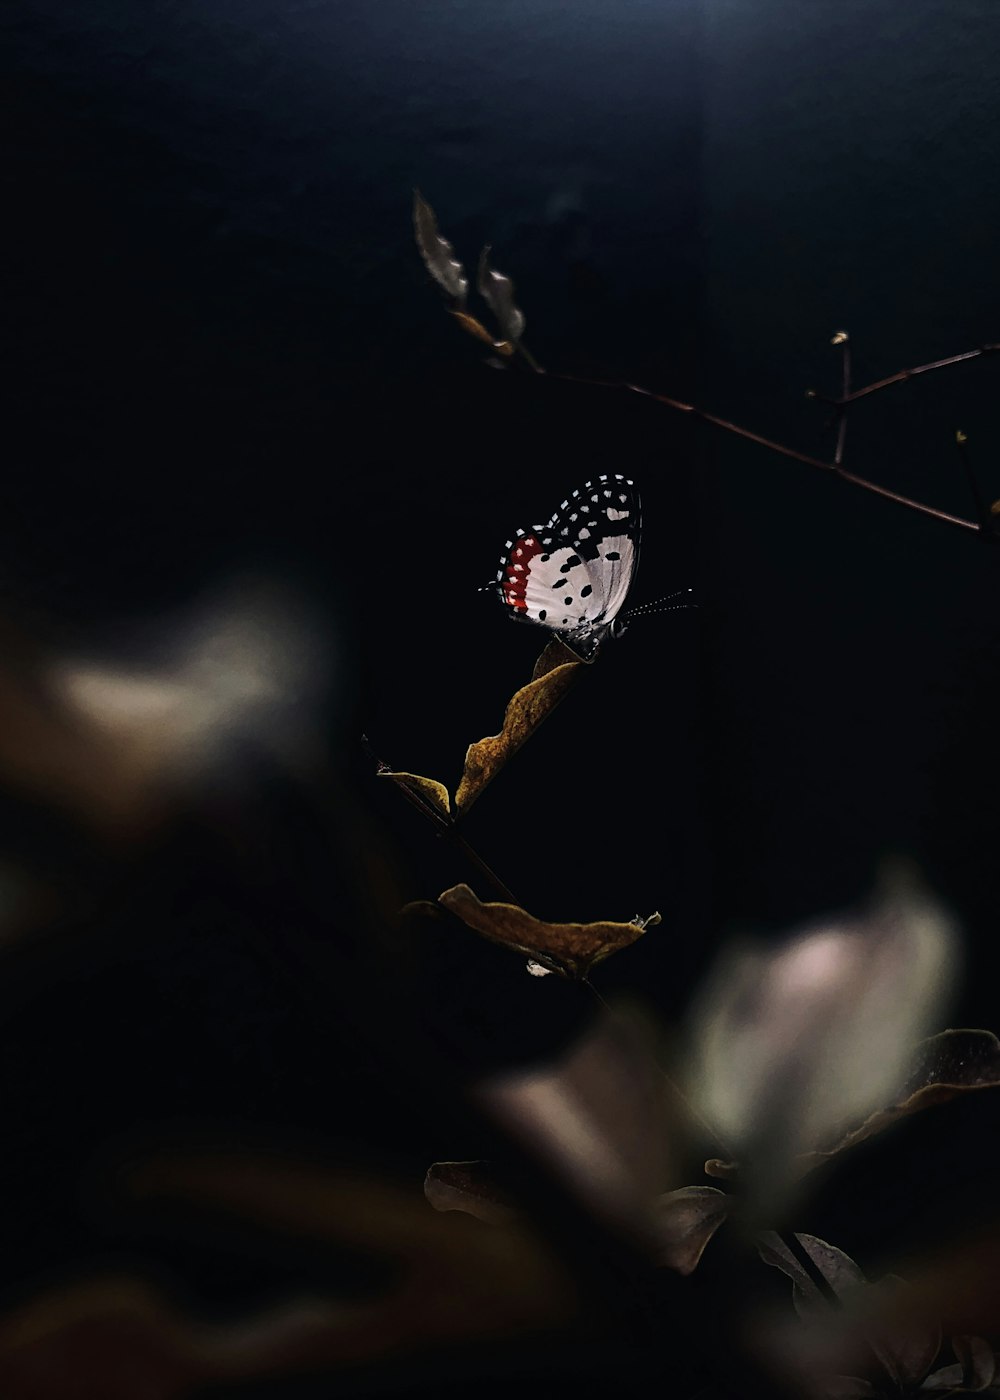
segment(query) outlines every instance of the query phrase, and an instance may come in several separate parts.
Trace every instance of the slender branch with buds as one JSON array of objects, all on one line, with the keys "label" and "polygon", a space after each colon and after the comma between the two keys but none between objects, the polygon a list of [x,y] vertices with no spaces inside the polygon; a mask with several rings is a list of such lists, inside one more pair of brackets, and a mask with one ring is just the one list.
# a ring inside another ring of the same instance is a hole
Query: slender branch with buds
[{"label": "slender branch with buds", "polygon": [[[980,504],[978,484],[973,484],[979,519],[969,520],[890,489],[843,467],[849,405],[880,391],[934,371],[998,353],[1000,342],[985,345],[902,370],[856,389],[851,388],[852,373],[850,338],[845,330],[834,333],[831,343],[842,350],[842,384],[840,397],[833,399],[810,389],[807,396],[828,404],[834,409],[837,431],[834,455],[830,460],[806,454],[695,406],[632,383],[600,380],[556,372],[548,377],[568,382],[636,393],[787,458],[835,475],[840,480],[924,515],[990,539],[1000,539],[1000,500],[985,508]],[[465,330],[509,359],[516,354],[534,374],[548,374],[523,344],[524,314],[514,301],[513,282],[490,266],[488,246],[481,254],[477,290],[495,317],[502,339],[496,340],[482,323],[465,310],[470,281],[451,244],[439,233],[434,212],[418,192],[414,196],[414,228],[418,248],[429,274],[445,294],[452,314]],[[963,462],[968,476],[972,472],[967,453],[963,451]],[[964,434],[958,438],[961,451],[965,441]]]},{"label": "slender branch with buds", "polygon": [[843,464],[847,411],[849,405],[876,392],[926,373],[1000,351],[1000,344],[987,345],[926,364],[908,368],[856,390],[850,391],[850,360],[846,333],[838,332],[833,343],[844,346],[843,391],[839,398],[831,399],[810,390],[808,396],[830,404],[838,412],[838,432],[834,458],[825,459],[797,450],[693,405],[635,384],[622,381],[607,381],[556,373],[549,377],[569,382],[636,393],[787,458],[832,474],[846,482],[920,513],[989,538],[996,538],[1000,520],[996,511],[989,511],[981,521],[969,520],[890,489],[846,469]]}]

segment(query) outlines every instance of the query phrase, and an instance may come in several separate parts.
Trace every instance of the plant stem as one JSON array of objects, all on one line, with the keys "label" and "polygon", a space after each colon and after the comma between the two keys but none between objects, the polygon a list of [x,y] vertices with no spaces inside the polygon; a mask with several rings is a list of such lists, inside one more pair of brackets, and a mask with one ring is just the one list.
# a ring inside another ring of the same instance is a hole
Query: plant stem
[{"label": "plant stem", "polygon": [[837,335],[843,335],[843,339],[839,342],[842,347],[842,394],[839,415],[838,431],[834,457],[834,464],[838,470],[842,467],[847,427],[847,417],[846,404],[850,394],[851,374],[851,351],[849,338],[845,332]]},{"label": "plant stem", "polygon": [[[509,888],[491,868],[459,830],[454,818],[446,815],[435,807],[416,790],[403,781],[393,784],[403,795],[435,828],[439,837],[451,842],[477,870],[505,903],[517,904],[518,900]],[[362,744],[367,754],[375,763],[378,774],[393,777],[399,773],[375,754],[366,735],[362,735]]]}]

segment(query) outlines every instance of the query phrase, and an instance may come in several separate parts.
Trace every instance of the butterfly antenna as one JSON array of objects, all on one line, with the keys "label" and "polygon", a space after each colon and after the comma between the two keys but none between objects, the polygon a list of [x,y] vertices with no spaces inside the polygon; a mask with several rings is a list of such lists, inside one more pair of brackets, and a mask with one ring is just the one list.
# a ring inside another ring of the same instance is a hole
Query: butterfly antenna
[{"label": "butterfly antenna", "polygon": [[653,613],[697,608],[698,604],[692,600],[674,604],[673,600],[682,596],[687,597],[693,593],[693,588],[680,589],[660,599],[631,609],[625,615],[622,621],[629,621],[636,617]]}]

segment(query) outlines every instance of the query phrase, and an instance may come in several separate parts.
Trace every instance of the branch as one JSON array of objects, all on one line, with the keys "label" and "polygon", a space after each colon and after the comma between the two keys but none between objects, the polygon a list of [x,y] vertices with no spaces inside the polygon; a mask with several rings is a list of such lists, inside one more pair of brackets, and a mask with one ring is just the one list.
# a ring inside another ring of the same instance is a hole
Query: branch
[{"label": "branch", "polygon": [[[830,473],[843,481],[922,514],[991,539],[1000,539],[1000,512],[980,510],[980,521],[971,521],[916,500],[846,470],[843,465],[848,405],[879,391],[930,372],[999,352],[1000,344],[992,343],[904,370],[851,391],[851,352],[847,331],[837,331],[831,343],[842,348],[842,395],[836,400],[809,390],[809,396],[830,404],[835,409],[836,441],[832,461],[800,452],[698,408],[634,384],[589,379],[560,373],[551,377],[593,387],[624,388],[696,418],[788,458]],[[439,234],[433,210],[415,190],[414,219],[418,248],[429,272],[450,296],[451,310],[467,331],[509,356],[519,352],[525,364],[536,374],[547,373],[520,341],[525,317],[513,303],[511,280],[489,270],[486,248],[481,256],[478,289],[500,320],[504,341],[494,342],[489,332],[463,309],[468,282],[461,264],[454,259],[452,246]],[[494,282],[505,287],[500,300]]]},{"label": "branch", "polygon": [[[845,469],[834,461],[815,457],[769,439],[764,436],[697,407],[630,383],[587,379],[571,375],[550,373],[550,378],[596,387],[627,390],[643,396],[752,442],[782,456],[830,473],[847,482],[915,511],[976,533],[981,533],[981,527],[977,523],[926,504],[882,486]],[[852,395],[852,399],[912,374],[982,354],[985,350],[978,350],[914,370],[907,371]]]},{"label": "branch", "polygon": [[1000,352],[1000,344],[994,343],[981,346],[971,350],[914,367],[903,369],[889,376],[849,393],[845,393],[837,402],[841,405],[858,400],[886,388],[938,369]]},{"label": "branch", "polygon": [[834,459],[835,467],[842,468],[847,424],[846,402],[850,394],[851,374],[851,354],[849,337],[846,331],[837,331],[832,340],[832,344],[842,346],[842,396],[839,411],[838,431]]}]

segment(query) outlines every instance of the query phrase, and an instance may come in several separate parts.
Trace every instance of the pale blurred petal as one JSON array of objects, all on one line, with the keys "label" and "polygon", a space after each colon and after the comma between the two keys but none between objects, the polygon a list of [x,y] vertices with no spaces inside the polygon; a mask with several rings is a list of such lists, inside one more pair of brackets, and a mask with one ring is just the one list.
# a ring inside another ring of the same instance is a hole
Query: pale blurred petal
[{"label": "pale blurred petal", "polygon": [[668,1089],[657,1060],[649,1031],[636,1017],[605,1015],[556,1062],[493,1077],[479,1085],[478,1097],[489,1113],[531,1152],[546,1161],[575,1196],[598,1218],[658,1251],[661,1245],[660,1211],[657,1199],[673,1173],[677,1131],[672,1121]]},{"label": "pale blurred petal", "polygon": [[900,874],[867,913],[813,926],[773,950],[746,946],[722,954],[696,1010],[692,1069],[693,1093],[727,1150],[750,1163],[759,1189],[766,1178],[775,1190],[788,1183],[795,1154],[818,1146],[877,1107],[892,1102],[906,1074],[914,1043],[932,1029],[951,984],[955,952],[951,926],[942,911]]}]

